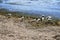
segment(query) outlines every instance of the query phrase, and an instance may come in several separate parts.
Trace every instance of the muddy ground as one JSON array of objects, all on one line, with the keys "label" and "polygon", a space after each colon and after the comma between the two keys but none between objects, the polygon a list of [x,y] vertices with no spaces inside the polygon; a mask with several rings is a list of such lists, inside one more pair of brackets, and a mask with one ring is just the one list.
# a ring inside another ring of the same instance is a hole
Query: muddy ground
[{"label": "muddy ground", "polygon": [[37,29],[33,27],[33,26],[28,23],[23,21],[24,22],[20,22],[17,18],[17,20],[14,18],[6,18],[5,16],[1,16],[0,14],[0,40],[60,40],[60,27],[54,26],[48,26],[41,28],[37,28]]}]

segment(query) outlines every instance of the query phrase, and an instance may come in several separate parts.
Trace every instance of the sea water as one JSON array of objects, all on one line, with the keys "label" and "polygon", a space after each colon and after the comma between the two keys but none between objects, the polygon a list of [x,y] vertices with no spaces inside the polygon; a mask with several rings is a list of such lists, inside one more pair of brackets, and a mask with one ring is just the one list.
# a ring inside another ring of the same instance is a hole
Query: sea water
[{"label": "sea water", "polygon": [[51,15],[49,14],[56,16],[56,17],[60,17],[60,1],[58,0],[3,0],[1,4],[0,2],[0,9],[3,8],[7,9],[11,11],[16,11],[25,12],[32,13],[41,14],[45,14],[48,15],[46,14]]}]

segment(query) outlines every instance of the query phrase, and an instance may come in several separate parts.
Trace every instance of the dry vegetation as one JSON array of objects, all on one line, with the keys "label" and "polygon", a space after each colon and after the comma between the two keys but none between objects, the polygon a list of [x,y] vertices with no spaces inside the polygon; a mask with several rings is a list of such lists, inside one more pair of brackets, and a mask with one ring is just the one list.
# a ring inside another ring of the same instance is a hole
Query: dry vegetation
[{"label": "dry vegetation", "polygon": [[60,40],[60,21],[56,20],[48,21],[44,20],[46,21],[33,22],[29,21],[38,17],[34,16],[35,17],[32,16],[27,16],[21,15],[25,17],[23,20],[18,19],[22,17],[20,16],[16,15],[18,14],[11,15],[13,16],[8,16],[4,14],[1,14],[0,17],[0,40]]}]

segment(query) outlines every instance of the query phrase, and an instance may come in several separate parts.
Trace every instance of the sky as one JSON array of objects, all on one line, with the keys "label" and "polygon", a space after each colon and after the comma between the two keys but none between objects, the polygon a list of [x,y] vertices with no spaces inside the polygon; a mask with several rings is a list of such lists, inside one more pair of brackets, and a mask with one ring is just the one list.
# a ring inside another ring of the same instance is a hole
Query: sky
[{"label": "sky", "polygon": [[47,14],[51,14],[56,16],[56,14],[59,18],[60,14],[60,0],[2,0],[2,3],[0,3],[0,8],[5,8],[10,10],[19,11],[24,11],[28,12],[26,11],[30,12],[29,11],[33,12],[37,11],[38,12],[42,12],[42,14],[45,13],[45,15],[47,11]]}]

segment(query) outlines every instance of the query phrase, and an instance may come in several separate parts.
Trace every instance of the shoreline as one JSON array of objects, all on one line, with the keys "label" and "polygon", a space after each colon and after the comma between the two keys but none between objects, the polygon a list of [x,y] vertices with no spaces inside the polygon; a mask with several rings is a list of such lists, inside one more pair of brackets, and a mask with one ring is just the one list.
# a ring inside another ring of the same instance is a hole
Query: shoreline
[{"label": "shoreline", "polygon": [[[24,19],[23,20],[28,22],[30,24],[34,26],[43,26],[41,25],[48,26],[60,26],[60,22],[59,24],[60,20],[58,19],[52,19],[51,22],[52,24],[47,23],[49,24],[44,24],[49,21],[46,20],[37,22],[35,21],[36,22],[32,22],[29,20],[40,19],[40,17],[38,16],[26,15],[28,14],[25,15],[21,13],[21,15],[19,14],[16,13],[18,12],[14,13],[16,12],[12,13],[14,12],[10,13],[8,12],[4,13],[6,12],[1,13],[0,11],[0,15],[2,15],[8,18],[15,18],[20,19],[18,18],[24,17]],[[7,14],[12,14],[10,15]],[[34,25],[34,23],[35,23],[35,24]]]}]

